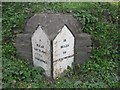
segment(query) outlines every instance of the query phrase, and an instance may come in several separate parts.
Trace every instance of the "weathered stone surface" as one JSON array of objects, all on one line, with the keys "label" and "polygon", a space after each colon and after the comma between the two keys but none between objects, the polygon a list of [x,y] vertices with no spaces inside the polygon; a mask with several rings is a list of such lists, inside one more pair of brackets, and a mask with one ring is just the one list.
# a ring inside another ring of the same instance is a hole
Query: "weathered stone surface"
[{"label": "weathered stone surface", "polygon": [[77,33],[81,31],[80,26],[80,25],[76,19],[70,14],[60,14],[62,13],[58,14],[50,14],[45,13],[41,14],[36,14],[28,20],[28,21],[25,28],[25,32],[28,33],[33,33],[37,27],[39,23],[41,27],[42,25],[42,29],[45,31],[46,31],[47,34],[50,35],[50,36],[51,41],[54,37],[55,39],[55,37],[58,32],[58,30],[60,30],[64,25],[65,24],[69,27],[70,31],[71,29],[73,33]]},{"label": "weathered stone surface", "polygon": [[78,33],[80,34],[76,34],[76,38],[75,49],[75,64],[79,64],[83,63],[88,59],[89,59],[91,48],[92,50],[91,43],[91,38],[89,34],[83,33]]},{"label": "weathered stone surface", "polygon": [[68,66],[72,67],[72,63],[74,62],[74,41],[75,39],[73,35],[65,25],[64,25],[60,32],[58,34],[53,41],[53,47],[52,45],[53,49],[53,78],[54,78],[61,75],[62,72],[66,69],[67,69],[67,65]]},{"label": "weathered stone surface", "polygon": [[73,14],[50,14],[45,13],[41,14],[36,14],[30,18],[26,24],[24,34],[20,34],[19,36],[19,34],[16,36],[15,45],[19,53],[20,57],[31,62],[32,62],[32,49],[31,40],[30,40],[32,36],[32,35],[35,31],[39,24],[40,25],[41,25],[43,29],[46,33],[47,34],[49,35],[51,40],[54,39],[57,34],[59,29],[60,29],[66,24],[73,34],[74,34],[75,38],[75,62],[78,63],[82,63],[89,58],[89,53],[91,49],[90,47],[91,45],[91,40],[90,35],[86,34],[87,33],[82,33],[82,30],[79,28],[81,27],[79,23],[72,15]]},{"label": "weathered stone surface", "polygon": [[48,36],[46,34],[42,29],[40,25],[34,33],[31,39],[32,45],[32,54],[33,52],[32,56],[33,55],[32,59],[33,57],[33,62],[34,66],[41,67],[45,70],[45,74],[47,77],[51,77],[51,68],[52,70],[51,63],[51,52],[52,54],[51,49],[51,41],[50,41]]},{"label": "weathered stone surface", "polygon": [[42,26],[38,26],[37,30],[34,33],[32,37],[32,48],[33,58],[33,62],[34,66],[41,67],[45,70],[45,75],[48,77],[53,77],[55,79],[57,77],[59,77],[64,70],[67,69],[68,66],[72,67],[72,63],[74,62],[74,41],[75,39],[73,35],[69,29],[68,29],[66,25],[65,25],[59,30],[57,31],[59,32],[55,34],[57,34],[53,40],[50,40],[51,36],[47,35],[46,33],[50,31],[44,32],[44,30],[40,27]]},{"label": "weathered stone surface", "polygon": [[24,59],[28,61],[30,61],[31,64],[32,62],[32,53],[31,55],[32,51],[31,47],[32,49],[31,39],[31,35],[29,34],[18,34],[16,37],[15,42],[15,46],[17,50],[20,57],[20,58]]}]

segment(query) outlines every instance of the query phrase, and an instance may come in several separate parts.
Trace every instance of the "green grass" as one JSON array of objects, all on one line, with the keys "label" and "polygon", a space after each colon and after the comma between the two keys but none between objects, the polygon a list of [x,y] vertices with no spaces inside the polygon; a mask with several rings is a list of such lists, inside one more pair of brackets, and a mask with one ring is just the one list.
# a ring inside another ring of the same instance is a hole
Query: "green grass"
[{"label": "green grass", "polygon": [[[3,43],[2,47],[3,77],[3,87],[6,88],[43,88],[47,87],[49,88],[53,87],[58,88],[116,88],[120,87],[120,68],[120,64],[118,52],[118,28],[118,13],[119,9],[118,4],[114,3],[46,3],[42,2],[44,3],[3,3],[2,6],[2,35]],[[32,65],[25,61],[18,58],[17,59],[17,54],[16,50],[14,46],[14,39],[16,35],[17,34],[23,32],[24,26],[25,23],[27,18],[28,18],[35,13],[46,12],[48,11],[54,12],[56,13],[61,12],[66,13],[70,13],[70,12],[74,13],[74,17],[80,21],[81,24],[82,22],[82,27],[83,31],[90,34],[92,38],[93,44],[93,48],[91,53],[90,60],[86,61],[84,64],[80,64],[76,65],[73,69],[69,68],[65,71],[64,75],[59,78],[56,79],[54,83],[47,81],[43,75],[44,70],[42,68],[38,68],[32,67]]]}]

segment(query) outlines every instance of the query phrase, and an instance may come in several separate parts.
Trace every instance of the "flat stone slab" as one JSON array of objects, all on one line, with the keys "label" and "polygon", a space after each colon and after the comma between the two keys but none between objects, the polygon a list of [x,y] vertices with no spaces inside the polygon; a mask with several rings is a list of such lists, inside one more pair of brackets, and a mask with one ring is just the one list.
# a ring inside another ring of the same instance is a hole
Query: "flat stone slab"
[{"label": "flat stone slab", "polygon": [[91,39],[90,35],[87,34],[82,32],[80,23],[74,18],[72,14],[64,14],[60,13],[56,14],[40,13],[41,14],[36,14],[31,17],[27,22],[24,29],[24,33],[18,34],[15,39],[15,46],[18,52],[20,57],[23,59],[24,59],[32,63],[33,62],[32,57],[32,51],[31,38],[33,34],[38,26],[39,24],[42,28],[50,38],[50,40],[53,40],[58,33],[58,29],[59,30],[65,25],[69,26],[68,27],[71,31],[75,37],[75,63],[82,63],[86,60],[89,59],[90,54],[89,53],[91,50]]}]

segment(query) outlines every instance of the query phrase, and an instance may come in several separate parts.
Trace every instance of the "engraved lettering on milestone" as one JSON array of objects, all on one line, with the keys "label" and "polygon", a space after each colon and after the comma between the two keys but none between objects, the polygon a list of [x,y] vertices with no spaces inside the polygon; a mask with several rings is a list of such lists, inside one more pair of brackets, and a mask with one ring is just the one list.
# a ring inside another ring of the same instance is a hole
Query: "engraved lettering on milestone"
[{"label": "engraved lettering on milestone", "polygon": [[63,42],[66,42],[66,39],[64,39]]},{"label": "engraved lettering on milestone", "polygon": [[39,57],[35,57],[35,59],[36,59],[46,64],[47,64],[47,62],[38,58]]},{"label": "engraved lettering on milestone", "polygon": [[62,53],[65,54],[67,52],[65,51]]},{"label": "engraved lettering on milestone", "polygon": [[67,45],[62,45],[61,48],[64,48],[69,47],[69,44],[65,44]]}]

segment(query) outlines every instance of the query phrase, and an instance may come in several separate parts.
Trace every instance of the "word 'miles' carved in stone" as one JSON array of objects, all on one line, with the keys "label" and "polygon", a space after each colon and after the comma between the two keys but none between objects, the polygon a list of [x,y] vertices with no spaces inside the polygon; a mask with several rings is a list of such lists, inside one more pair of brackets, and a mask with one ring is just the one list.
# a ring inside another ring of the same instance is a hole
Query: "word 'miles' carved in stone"
[{"label": "word 'miles' carved in stone", "polygon": [[54,78],[59,77],[62,72],[66,69],[67,69],[67,65],[68,66],[72,67],[72,64],[74,60],[74,37],[73,35],[67,27],[65,24],[60,31],[58,33],[53,40],[51,40],[49,39],[49,35],[48,35],[42,30],[41,26],[38,26],[37,30],[34,33],[32,37],[32,46],[33,58],[33,62],[34,66],[38,66],[42,67],[45,71],[45,73],[48,77],[52,77]]}]

